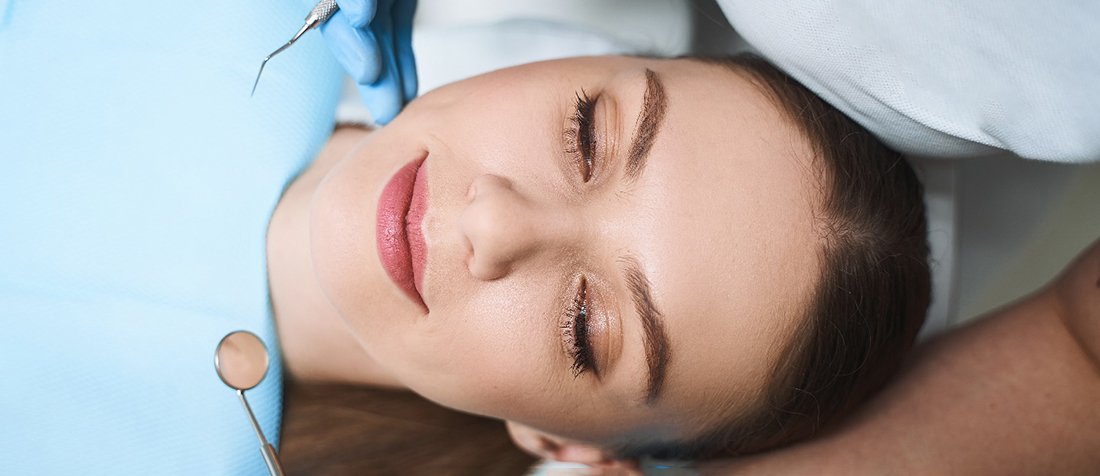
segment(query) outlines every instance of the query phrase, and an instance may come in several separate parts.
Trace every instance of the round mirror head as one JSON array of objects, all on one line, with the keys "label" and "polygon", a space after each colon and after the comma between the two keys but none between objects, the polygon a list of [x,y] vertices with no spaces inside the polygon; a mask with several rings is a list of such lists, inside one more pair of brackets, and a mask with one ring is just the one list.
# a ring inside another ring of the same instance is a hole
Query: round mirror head
[{"label": "round mirror head", "polygon": [[258,385],[263,379],[268,369],[269,361],[267,350],[261,339],[253,333],[246,331],[235,331],[225,336],[218,344],[215,355],[215,365],[219,376],[224,383],[237,390],[248,390]]}]

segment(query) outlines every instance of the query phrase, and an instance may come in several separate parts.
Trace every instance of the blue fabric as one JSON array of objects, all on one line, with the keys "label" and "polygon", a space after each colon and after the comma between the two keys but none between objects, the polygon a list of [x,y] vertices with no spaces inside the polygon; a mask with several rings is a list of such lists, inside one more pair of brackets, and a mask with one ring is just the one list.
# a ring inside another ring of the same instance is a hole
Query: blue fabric
[{"label": "blue fabric", "polygon": [[313,158],[329,136],[342,73],[315,31],[269,63],[254,98],[248,96],[260,60],[294,33],[312,5],[309,1],[195,0],[183,2],[7,0],[0,7],[0,279],[0,474],[138,474],[225,475],[266,474],[256,439],[232,390],[220,382],[213,368],[213,352],[222,335],[240,328],[258,333],[272,350],[273,364],[264,383],[247,394],[269,438],[277,444],[281,406],[281,368],[266,286],[265,233],[269,216],[285,184]]}]

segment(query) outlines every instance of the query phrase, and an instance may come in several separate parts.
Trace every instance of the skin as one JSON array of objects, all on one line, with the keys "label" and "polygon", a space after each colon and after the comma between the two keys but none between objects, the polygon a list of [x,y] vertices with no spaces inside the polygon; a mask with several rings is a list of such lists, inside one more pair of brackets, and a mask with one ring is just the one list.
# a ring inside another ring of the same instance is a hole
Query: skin
[{"label": "skin", "polygon": [[[295,378],[405,387],[447,407],[509,421],[557,442],[590,442],[595,449],[646,438],[688,438],[713,422],[747,411],[758,398],[779,350],[791,334],[815,284],[819,243],[812,224],[816,191],[807,144],[749,79],[721,67],[685,60],[600,57],[538,63],[495,72],[440,88],[414,101],[389,126],[374,132],[341,128],[312,167],[289,188],[271,221],[268,252],[270,284],[286,366]],[[428,313],[403,295],[381,267],[374,238],[378,197],[386,182],[403,165],[425,155],[430,192],[423,227],[427,249],[423,296]],[[671,346],[667,376],[658,399],[645,398],[647,378],[642,326],[622,271],[627,260],[636,262],[646,278]],[[647,68],[663,83],[667,107],[642,173],[633,181],[623,171],[647,87]],[[590,340],[597,369],[576,374],[561,327],[583,277],[587,283]],[[562,135],[570,129],[575,97],[582,90],[598,100],[594,115],[596,151],[589,180]]]}]

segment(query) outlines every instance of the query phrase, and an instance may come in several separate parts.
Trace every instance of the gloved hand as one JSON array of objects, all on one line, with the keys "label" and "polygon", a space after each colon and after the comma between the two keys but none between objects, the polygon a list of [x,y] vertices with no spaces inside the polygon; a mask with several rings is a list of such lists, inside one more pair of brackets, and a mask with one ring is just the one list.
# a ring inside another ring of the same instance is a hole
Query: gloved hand
[{"label": "gloved hand", "polygon": [[321,31],[334,55],[357,84],[365,104],[376,122],[384,124],[392,120],[406,103],[416,97],[417,81],[414,56],[411,43],[412,22],[416,7],[416,0],[337,0],[340,9],[321,27]]}]

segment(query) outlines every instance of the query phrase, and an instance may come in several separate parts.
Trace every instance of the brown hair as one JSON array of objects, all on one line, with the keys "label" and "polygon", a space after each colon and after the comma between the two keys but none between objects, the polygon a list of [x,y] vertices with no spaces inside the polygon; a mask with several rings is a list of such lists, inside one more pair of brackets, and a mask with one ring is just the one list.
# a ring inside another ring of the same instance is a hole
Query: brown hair
[{"label": "brown hair", "polygon": [[930,298],[930,277],[922,187],[912,168],[899,154],[884,145],[863,128],[765,60],[755,55],[741,55],[730,58],[698,60],[726,67],[753,80],[808,140],[814,155],[810,164],[818,176],[821,198],[815,215],[822,245],[820,252],[821,274],[805,315],[774,365],[773,378],[754,410],[688,441],[656,443],[618,449],[623,457],[647,455],[662,459],[686,459],[754,453],[797,442],[830,427],[884,385],[901,364],[923,322]]},{"label": "brown hair", "polygon": [[326,475],[352,474],[357,475],[453,475],[504,476],[526,473],[535,460],[512,444],[504,425],[499,421],[456,412],[426,400],[411,392],[334,384],[302,383],[288,378],[285,382],[281,439],[279,451],[286,474],[295,475],[321,474]]}]

